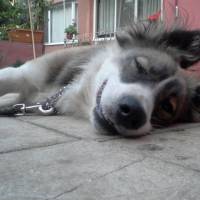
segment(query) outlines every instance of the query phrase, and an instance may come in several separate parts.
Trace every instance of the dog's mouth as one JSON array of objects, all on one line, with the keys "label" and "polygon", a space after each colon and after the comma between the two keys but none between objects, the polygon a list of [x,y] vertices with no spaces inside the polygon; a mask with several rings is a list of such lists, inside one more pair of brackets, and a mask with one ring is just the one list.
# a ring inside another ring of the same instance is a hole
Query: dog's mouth
[{"label": "dog's mouth", "polygon": [[102,84],[98,90],[97,92],[96,101],[96,108],[95,106],[93,113],[94,111],[94,115],[95,121],[97,121],[101,127],[102,128],[107,131],[108,131],[108,133],[112,134],[116,134],[117,132],[116,128],[115,127],[113,122],[106,117],[103,111],[103,109],[101,105],[101,99],[103,91],[104,90],[106,85],[108,81],[107,78]]}]

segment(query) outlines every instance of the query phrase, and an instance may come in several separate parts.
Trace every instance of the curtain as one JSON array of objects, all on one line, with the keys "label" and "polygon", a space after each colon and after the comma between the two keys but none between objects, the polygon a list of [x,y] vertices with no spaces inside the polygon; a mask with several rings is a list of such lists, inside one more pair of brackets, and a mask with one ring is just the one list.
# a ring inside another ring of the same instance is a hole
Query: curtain
[{"label": "curtain", "polygon": [[98,10],[97,8],[98,16],[97,31],[99,35],[103,34],[110,33],[114,32],[114,28],[115,14],[115,0],[98,0]]},{"label": "curtain", "polygon": [[44,42],[47,43],[48,41],[48,31],[49,33],[48,26],[48,19],[49,21],[48,16],[48,10],[45,10],[44,15],[44,23],[45,21],[44,26]]},{"label": "curtain", "polygon": [[160,11],[161,5],[161,0],[138,0],[138,19],[141,20],[146,20],[149,16],[154,14],[159,11]]},{"label": "curtain", "polygon": [[128,25],[132,23],[134,20],[134,14],[135,0],[118,0],[117,3],[117,27],[118,29]]},{"label": "curtain", "polygon": [[71,18],[72,14],[72,10],[71,3],[66,3],[65,7],[66,11],[66,14],[65,19],[66,23],[64,28],[65,28],[72,24],[72,19]]}]

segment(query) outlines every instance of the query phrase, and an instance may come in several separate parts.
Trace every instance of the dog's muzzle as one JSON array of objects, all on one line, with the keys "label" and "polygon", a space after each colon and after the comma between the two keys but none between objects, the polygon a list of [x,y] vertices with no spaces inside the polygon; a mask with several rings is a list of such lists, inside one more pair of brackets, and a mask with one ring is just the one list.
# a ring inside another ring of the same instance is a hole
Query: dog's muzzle
[{"label": "dog's muzzle", "polygon": [[114,125],[109,119],[104,116],[103,111],[101,105],[101,99],[102,93],[107,83],[107,80],[105,80],[99,89],[97,93],[96,102],[96,106],[93,111],[95,123],[96,121],[100,127],[107,131],[109,132],[107,133],[113,133],[111,134],[117,133],[117,131],[114,126]]},{"label": "dog's muzzle", "polygon": [[108,115],[107,113],[102,106],[101,101],[101,97],[104,89],[107,83],[107,80],[103,82],[97,93],[96,104],[96,106],[94,110],[94,118],[96,123],[107,132],[110,133],[116,133],[124,135],[123,133],[119,132],[118,128],[120,127],[124,130],[130,131],[134,130],[136,131],[142,127],[146,122],[147,121],[147,117],[145,113],[145,111],[141,104],[137,99],[132,96],[123,96],[117,100],[115,106],[112,107],[112,116]]}]

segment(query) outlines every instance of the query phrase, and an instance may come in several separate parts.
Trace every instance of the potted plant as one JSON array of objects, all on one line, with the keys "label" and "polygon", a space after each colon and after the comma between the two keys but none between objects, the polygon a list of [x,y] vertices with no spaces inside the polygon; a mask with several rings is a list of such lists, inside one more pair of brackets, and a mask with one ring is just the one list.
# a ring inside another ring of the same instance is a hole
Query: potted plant
[{"label": "potted plant", "polygon": [[[22,1],[17,1],[12,5],[11,14],[14,16],[9,18],[13,19],[12,24],[16,25],[12,27],[8,27],[8,34],[9,40],[19,42],[31,43],[32,41],[32,37],[30,28],[29,17],[28,9],[27,0],[20,0]],[[43,33],[44,21],[44,15],[45,9],[47,9],[50,5],[50,1],[48,0],[30,0],[31,3],[32,17],[34,31],[34,35],[35,43],[41,43],[43,42],[43,38],[44,32]]]},{"label": "potted plant", "polygon": [[74,38],[73,37],[77,35],[78,33],[77,34],[77,29],[75,25],[70,25],[65,29],[66,37],[66,38],[70,40]]}]

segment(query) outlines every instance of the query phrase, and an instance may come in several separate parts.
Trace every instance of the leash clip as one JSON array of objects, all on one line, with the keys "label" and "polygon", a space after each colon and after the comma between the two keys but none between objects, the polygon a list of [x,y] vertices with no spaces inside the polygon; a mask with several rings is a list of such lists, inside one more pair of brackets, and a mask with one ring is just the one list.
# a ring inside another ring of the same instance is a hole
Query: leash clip
[{"label": "leash clip", "polygon": [[17,113],[14,115],[18,116],[22,116],[25,115],[25,104],[15,104],[14,106],[13,104],[13,109],[16,110]]},{"label": "leash clip", "polygon": [[35,113],[45,115],[50,115],[54,113],[55,113],[55,108],[51,106],[50,106],[47,108],[43,108],[43,106],[42,105],[38,103],[38,104],[27,106],[24,104],[16,104],[12,107],[17,110],[17,114],[14,115],[18,116],[22,116],[26,114],[27,113]]}]

